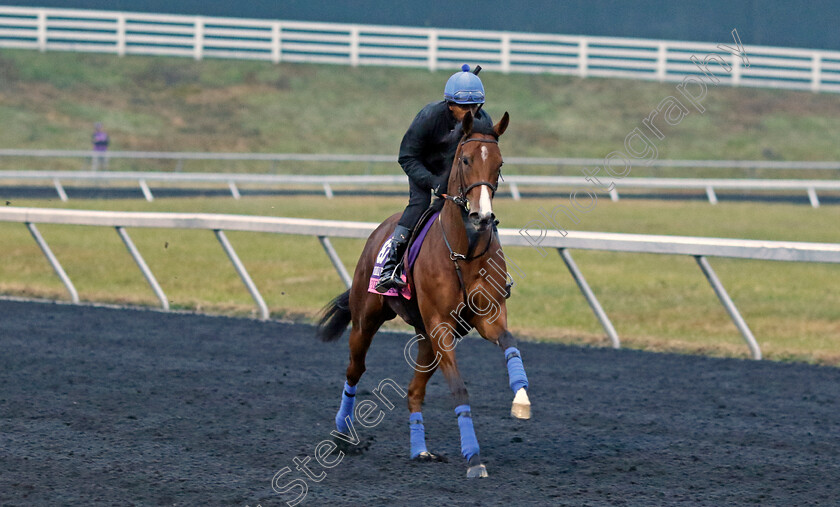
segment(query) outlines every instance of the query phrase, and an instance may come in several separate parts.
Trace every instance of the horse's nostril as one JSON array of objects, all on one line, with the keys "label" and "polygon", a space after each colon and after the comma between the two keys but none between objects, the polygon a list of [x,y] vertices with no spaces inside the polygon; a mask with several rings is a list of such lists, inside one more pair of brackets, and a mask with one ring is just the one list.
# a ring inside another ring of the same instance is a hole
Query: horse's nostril
[{"label": "horse's nostril", "polygon": [[474,221],[476,221],[479,219],[479,215],[478,212],[472,212],[469,214],[469,218]]}]

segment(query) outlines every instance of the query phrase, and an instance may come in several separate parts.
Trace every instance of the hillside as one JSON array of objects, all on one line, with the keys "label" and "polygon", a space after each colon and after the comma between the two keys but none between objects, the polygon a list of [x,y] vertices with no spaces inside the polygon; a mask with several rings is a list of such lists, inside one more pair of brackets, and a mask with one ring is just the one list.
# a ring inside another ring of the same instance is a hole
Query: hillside
[{"label": "hillside", "polygon": [[[87,149],[93,122],[103,121],[113,140],[112,149],[126,150],[357,153],[395,154],[407,124],[424,104],[438,99],[450,71],[431,73],[425,70],[229,61],[217,60],[197,62],[185,59],[0,50],[0,114],[6,127],[0,130],[0,147]],[[601,157],[622,146],[625,135],[635,128],[663,98],[676,93],[674,84],[542,75],[506,75],[488,72],[481,74],[488,92],[487,110],[497,119],[507,109],[513,121],[505,140],[506,156],[556,156]],[[710,87],[703,115],[693,111],[679,125],[662,130],[666,136],[659,144],[659,158],[811,160],[840,160],[840,96],[828,94]]]}]

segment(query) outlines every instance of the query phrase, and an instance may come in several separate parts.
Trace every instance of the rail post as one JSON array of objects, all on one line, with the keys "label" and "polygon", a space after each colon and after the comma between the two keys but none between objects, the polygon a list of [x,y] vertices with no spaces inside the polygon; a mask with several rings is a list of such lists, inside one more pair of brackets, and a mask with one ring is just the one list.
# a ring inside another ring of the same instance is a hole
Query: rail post
[{"label": "rail post", "polygon": [[582,37],[579,39],[578,56],[578,73],[580,78],[586,78],[588,74],[588,42],[586,38]]},{"label": "rail post", "polygon": [[762,353],[751,331],[714,271],[705,257],[701,255],[696,255],[695,259],[724,307],[735,324],[748,346],[752,358],[756,360],[762,359]]},{"label": "rail post", "polygon": [[325,236],[318,236],[318,238],[346,287],[349,289],[352,283],[352,279],[348,273],[340,258],[331,243],[330,239]]},{"label": "rail post", "polygon": [[204,36],[204,21],[202,17],[196,17],[194,23],[194,60],[202,60],[203,56]]},{"label": "rail post", "polygon": [[114,227],[148,283],[161,303],[161,307],[165,310],[169,310],[169,303],[167,298],[152,272],[146,263],[139,251],[136,247],[125,229],[121,226]]},{"label": "rail post", "polygon": [[265,302],[249,274],[222,230],[215,229],[214,232],[217,238],[233,265],[238,274],[257,305],[261,316],[261,320],[268,320],[270,313],[268,308]]},{"label": "rail post", "polygon": [[359,64],[359,28],[355,26],[351,28],[349,33],[350,39],[349,55],[350,65],[353,67],[357,67]]},{"label": "rail post", "polygon": [[558,252],[569,270],[582,293],[604,329],[614,349],[620,349],[620,340],[613,325],[579,269],[566,248],[557,248]]},{"label": "rail post", "polygon": [[281,62],[282,56],[282,28],[281,23],[275,21],[272,25],[272,61],[276,64]]},{"label": "rail post", "polygon": [[54,178],[53,183],[58,195],[62,202],[68,202],[68,197],[63,187],[58,178]]},{"label": "rail post", "polygon": [[117,17],[116,36],[116,45],[117,55],[121,57],[126,55],[126,16],[123,14],[119,14]]},{"label": "rail post", "polygon": [[667,71],[667,47],[665,42],[658,43],[656,77],[662,83],[665,79]]},{"label": "rail post", "polygon": [[25,224],[38,245],[47,259],[54,271],[63,283],[69,294],[73,303],[78,304],[80,300],[78,293],[72,282],[55,256],[35,225],[34,223],[26,222]]},{"label": "rail post", "polygon": [[429,71],[433,72],[437,70],[438,39],[438,35],[436,30],[430,30],[428,36],[428,67]]},{"label": "rail post", "polygon": [[45,9],[39,9],[37,17],[37,34],[38,48],[40,52],[46,52],[47,48],[47,17]]}]

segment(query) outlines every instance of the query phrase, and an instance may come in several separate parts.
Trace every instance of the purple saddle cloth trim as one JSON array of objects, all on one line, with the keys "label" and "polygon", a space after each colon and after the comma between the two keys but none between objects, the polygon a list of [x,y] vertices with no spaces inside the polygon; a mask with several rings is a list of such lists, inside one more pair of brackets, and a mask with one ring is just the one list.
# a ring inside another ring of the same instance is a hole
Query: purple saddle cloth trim
[{"label": "purple saddle cloth trim", "polygon": [[411,270],[418,256],[424,240],[433,223],[437,218],[440,212],[436,212],[430,217],[410,247],[408,252],[407,263],[407,270]]},{"label": "purple saddle cloth trim", "polygon": [[[373,272],[369,281],[368,292],[389,296],[401,296],[407,299],[411,299],[411,293],[409,285],[405,287],[401,290],[391,289],[384,293],[377,292],[375,288],[380,278],[382,269],[387,258],[390,247],[391,237],[382,246],[377,256]],[[433,214],[427,221],[411,245],[407,254],[407,266],[405,271],[402,276],[404,281],[406,277],[405,272],[411,270],[419,254],[423,242],[429,230],[439,214],[439,212]]]}]

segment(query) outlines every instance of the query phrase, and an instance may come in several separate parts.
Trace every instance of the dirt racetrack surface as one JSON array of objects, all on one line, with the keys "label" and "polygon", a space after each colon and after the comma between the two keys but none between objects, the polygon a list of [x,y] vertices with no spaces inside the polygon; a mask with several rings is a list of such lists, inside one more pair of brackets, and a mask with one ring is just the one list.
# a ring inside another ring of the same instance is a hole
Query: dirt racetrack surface
[{"label": "dirt racetrack surface", "polygon": [[[272,490],[272,477],[285,466],[292,471],[276,482],[281,487],[298,477],[309,485],[303,505],[834,505],[840,501],[840,369],[825,367],[526,343],[520,345],[531,384],[533,419],[520,422],[509,417],[511,395],[501,350],[482,340],[469,338],[458,344],[460,367],[470,391],[473,416],[489,478],[467,480],[452,403],[440,373],[431,380],[424,410],[429,450],[447,456],[448,463],[410,463],[406,403],[390,390],[382,390],[396,403],[375,428],[356,427],[363,451],[326,470],[314,460],[315,445],[330,438],[346,366],[347,337],[332,345],[315,341],[312,326],[194,315],[0,300],[0,505],[198,505],[281,506],[296,498],[297,489],[283,495]],[[377,400],[370,391],[387,377],[406,387],[412,373],[402,356],[409,335],[381,332],[374,340],[356,400]],[[306,456],[313,475],[324,474],[318,483],[296,470],[293,458]]]}]

